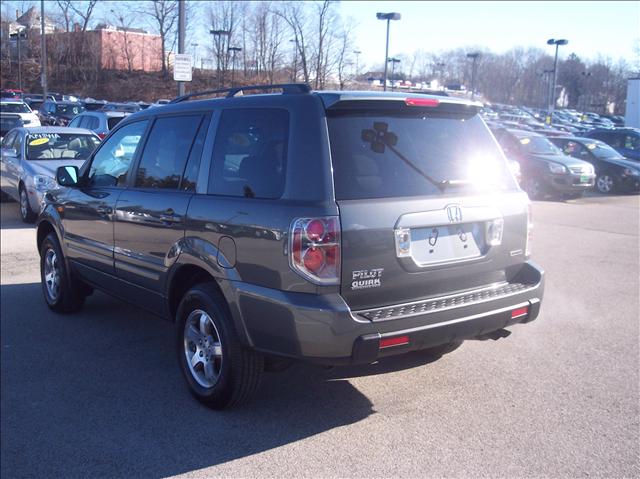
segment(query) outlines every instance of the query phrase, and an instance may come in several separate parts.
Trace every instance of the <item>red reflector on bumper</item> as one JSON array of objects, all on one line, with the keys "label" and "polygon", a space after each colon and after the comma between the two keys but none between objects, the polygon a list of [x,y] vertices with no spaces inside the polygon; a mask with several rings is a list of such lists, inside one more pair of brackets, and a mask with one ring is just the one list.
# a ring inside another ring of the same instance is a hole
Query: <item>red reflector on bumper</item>
[{"label": "red reflector on bumper", "polygon": [[520,308],[519,308],[512,311],[511,315],[511,319],[513,319],[524,316],[528,314],[528,306]]},{"label": "red reflector on bumper", "polygon": [[381,349],[393,346],[409,344],[409,336],[400,336],[398,337],[381,339],[379,343],[379,348]]}]

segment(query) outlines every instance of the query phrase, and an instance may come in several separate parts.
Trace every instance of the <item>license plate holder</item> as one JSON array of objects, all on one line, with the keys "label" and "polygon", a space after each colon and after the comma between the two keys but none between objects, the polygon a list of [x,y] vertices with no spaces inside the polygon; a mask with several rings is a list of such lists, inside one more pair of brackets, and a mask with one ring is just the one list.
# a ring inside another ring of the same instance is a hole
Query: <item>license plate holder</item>
[{"label": "license plate holder", "polygon": [[443,225],[411,229],[412,255],[415,261],[422,266],[468,260],[482,256],[485,249],[484,223],[472,223],[449,225]]}]

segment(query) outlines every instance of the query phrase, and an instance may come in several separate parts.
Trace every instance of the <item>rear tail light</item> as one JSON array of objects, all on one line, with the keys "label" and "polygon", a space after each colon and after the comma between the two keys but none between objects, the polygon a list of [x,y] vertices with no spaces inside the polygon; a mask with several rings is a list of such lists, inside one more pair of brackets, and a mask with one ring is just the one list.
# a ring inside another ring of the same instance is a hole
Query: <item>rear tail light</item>
[{"label": "rear tail light", "polygon": [[314,218],[301,218],[294,220],[291,227],[289,243],[290,255],[290,264],[293,270],[312,283],[323,285],[336,285],[340,283],[340,268],[341,258],[340,229],[339,218],[334,216]]},{"label": "rear tail light", "polygon": [[527,234],[525,248],[525,256],[529,257],[531,254],[531,246],[533,230],[532,214],[531,209],[531,204],[528,204],[527,209]]},{"label": "rear tail light", "polygon": [[97,134],[100,139],[103,140],[107,135],[104,133],[99,133]]},{"label": "rear tail light", "polygon": [[493,220],[486,223],[486,240],[488,245],[493,246],[497,246],[501,244],[502,240],[503,233],[504,227],[504,222],[503,218],[498,218]]}]

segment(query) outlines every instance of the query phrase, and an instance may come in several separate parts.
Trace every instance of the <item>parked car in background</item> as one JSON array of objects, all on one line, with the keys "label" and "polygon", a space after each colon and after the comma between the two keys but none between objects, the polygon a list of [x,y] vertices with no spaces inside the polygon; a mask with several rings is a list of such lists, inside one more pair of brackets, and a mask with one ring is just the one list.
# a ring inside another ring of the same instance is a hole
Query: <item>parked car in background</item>
[{"label": "parked car in background", "polygon": [[108,103],[103,106],[102,111],[117,111],[121,112],[134,113],[141,110],[141,108],[139,105],[131,103]]},{"label": "parked car in background", "polygon": [[41,124],[37,114],[22,100],[0,100],[0,113],[5,113],[18,114],[22,119],[24,126],[31,127],[41,126]]},{"label": "parked car in background", "polygon": [[458,99],[412,94],[364,92],[311,92],[307,85],[286,85],[282,94],[248,95],[198,101],[181,101],[159,108],[151,108],[127,117],[105,139],[84,168],[60,167],[57,177],[63,188],[47,193],[47,206],[40,216],[36,236],[41,259],[41,280],[45,302],[54,312],[67,313],[80,309],[91,287],[103,289],[174,321],[177,358],[191,393],[211,407],[224,408],[238,404],[256,391],[263,368],[294,359],[325,364],[368,364],[393,355],[428,349],[435,355],[452,348],[452,342],[477,337],[504,337],[503,327],[537,318],[544,290],[543,271],[529,260],[529,200],[516,184],[495,141],[478,115],[477,104]]},{"label": "parked car in background", "polygon": [[28,106],[29,106],[31,110],[37,114],[44,102],[45,101],[41,99],[31,98],[27,98],[23,100]]},{"label": "parked car in background", "polygon": [[41,127],[29,128],[21,127],[10,131],[2,142],[0,155],[0,187],[2,192],[19,202],[21,219],[26,222],[33,222],[41,210],[46,191],[58,187],[55,179],[57,167],[63,165],[72,165],[80,167],[92,153],[100,142],[99,137],[89,130],[60,127]]},{"label": "parked car in background", "polygon": [[502,147],[507,157],[518,161],[521,167],[524,187],[531,199],[539,200],[549,196],[561,196],[567,198],[576,198],[582,196],[586,190],[594,187],[595,175],[593,166],[589,163],[566,155],[547,138],[539,134],[529,131],[499,128],[492,131]]},{"label": "parked car in background", "polygon": [[39,110],[39,114],[42,125],[57,126],[65,126],[76,116],[86,110],[80,102],[56,101],[46,100]]},{"label": "parked car in background", "polygon": [[9,113],[4,113],[0,112],[0,141],[5,137],[8,132],[14,128],[17,128],[23,126],[22,118],[19,114]]},{"label": "parked car in background", "polygon": [[23,91],[22,90],[14,89],[4,89],[0,90],[0,98],[5,99],[13,99],[18,100],[22,98]]},{"label": "parked car in background", "polygon": [[98,135],[103,140],[109,132],[111,130],[124,118],[130,114],[130,113],[118,111],[86,111],[72,119],[68,126],[76,128],[83,128],[91,130]]},{"label": "parked car in background", "polygon": [[614,129],[598,129],[587,132],[582,136],[594,139],[600,140],[612,147],[628,160],[640,161],[640,130],[635,128],[616,128]]},{"label": "parked car in background", "polygon": [[97,100],[90,98],[86,98],[80,101],[80,103],[84,106],[86,111],[94,111],[101,110],[107,103],[106,101],[102,100]]},{"label": "parked car in background", "polygon": [[610,146],[601,141],[588,138],[552,138],[551,141],[567,155],[589,162],[594,166],[596,176],[595,187],[601,193],[606,194],[619,192],[640,191],[640,163],[626,159]]}]

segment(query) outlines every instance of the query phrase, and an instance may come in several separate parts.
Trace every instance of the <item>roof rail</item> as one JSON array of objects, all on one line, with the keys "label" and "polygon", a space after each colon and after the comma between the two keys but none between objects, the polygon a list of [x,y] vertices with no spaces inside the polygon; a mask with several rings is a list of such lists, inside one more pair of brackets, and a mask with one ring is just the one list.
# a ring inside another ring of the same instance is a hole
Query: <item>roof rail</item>
[{"label": "roof rail", "polygon": [[172,104],[179,103],[194,97],[222,93],[227,93],[226,98],[230,98],[234,97],[245,90],[261,90],[282,89],[283,94],[306,94],[311,92],[311,89],[309,85],[305,83],[292,83],[288,84],[279,84],[257,85],[242,86],[222,89],[204,91],[191,93],[177,97],[170,102]]}]

